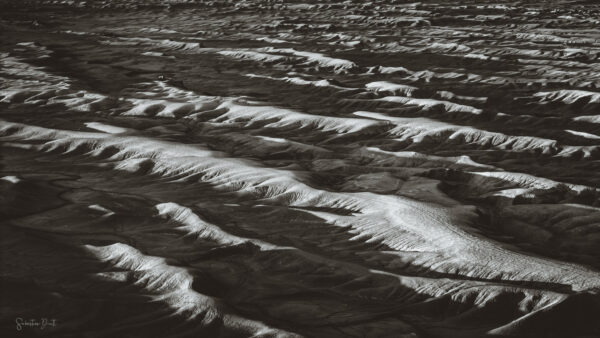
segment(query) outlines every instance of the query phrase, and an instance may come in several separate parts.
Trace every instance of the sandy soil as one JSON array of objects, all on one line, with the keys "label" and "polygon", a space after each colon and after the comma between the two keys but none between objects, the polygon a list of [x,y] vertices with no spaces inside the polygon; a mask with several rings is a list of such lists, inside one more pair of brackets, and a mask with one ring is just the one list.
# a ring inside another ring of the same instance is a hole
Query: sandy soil
[{"label": "sandy soil", "polygon": [[[158,2],[122,1],[21,2],[5,1],[0,6],[0,178],[1,336],[110,337],[600,337],[600,190],[600,6],[593,1],[428,1],[417,3],[387,0],[379,2],[185,1]],[[15,328],[15,319],[56,319],[56,326]]]}]

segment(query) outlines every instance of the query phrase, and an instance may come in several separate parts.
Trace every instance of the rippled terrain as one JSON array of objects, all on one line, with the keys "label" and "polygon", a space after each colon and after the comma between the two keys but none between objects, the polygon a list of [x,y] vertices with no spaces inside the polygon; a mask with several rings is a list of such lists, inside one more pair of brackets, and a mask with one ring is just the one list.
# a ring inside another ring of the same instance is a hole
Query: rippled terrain
[{"label": "rippled terrain", "polygon": [[[35,335],[63,337],[600,337],[600,29],[600,6],[594,1],[447,1],[412,3],[401,1],[262,1],[171,1],[172,6],[139,6],[140,1],[88,1],[87,8],[57,5],[35,8],[8,1],[0,12],[0,174],[1,326],[4,337]],[[56,327],[15,329],[15,319],[56,318]]]}]

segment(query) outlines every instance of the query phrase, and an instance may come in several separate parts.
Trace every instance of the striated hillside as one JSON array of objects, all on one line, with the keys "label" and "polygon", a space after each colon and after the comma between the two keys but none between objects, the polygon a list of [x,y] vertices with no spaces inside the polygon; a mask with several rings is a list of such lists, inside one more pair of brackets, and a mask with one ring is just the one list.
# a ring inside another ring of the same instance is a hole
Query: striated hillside
[{"label": "striated hillside", "polygon": [[[590,1],[272,1],[39,1],[0,1],[0,226],[1,292],[0,331],[2,336],[111,337],[594,337],[600,336],[600,160],[600,4]],[[56,319],[55,326],[19,326],[18,320]]]}]

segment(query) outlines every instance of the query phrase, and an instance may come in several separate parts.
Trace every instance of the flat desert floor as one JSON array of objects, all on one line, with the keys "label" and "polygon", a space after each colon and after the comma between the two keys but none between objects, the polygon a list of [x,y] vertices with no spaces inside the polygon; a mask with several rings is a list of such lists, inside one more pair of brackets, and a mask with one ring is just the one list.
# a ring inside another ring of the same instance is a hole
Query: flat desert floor
[{"label": "flat desert floor", "polygon": [[[0,4],[0,299],[0,336],[109,337],[600,337],[600,6],[596,1],[350,1],[120,1],[5,1]],[[15,323],[19,320],[56,320],[45,327]]]}]

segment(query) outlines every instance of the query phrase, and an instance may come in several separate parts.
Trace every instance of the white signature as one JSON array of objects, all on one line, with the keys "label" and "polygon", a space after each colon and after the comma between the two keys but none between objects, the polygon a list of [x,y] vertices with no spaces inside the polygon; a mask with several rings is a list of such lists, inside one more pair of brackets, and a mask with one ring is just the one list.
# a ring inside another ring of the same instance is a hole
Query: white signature
[{"label": "white signature", "polygon": [[16,330],[19,331],[23,330],[25,328],[39,328],[41,331],[48,327],[53,327],[53,328],[57,326],[57,320],[55,319],[44,318],[36,319],[24,319],[19,317],[15,319],[16,326]]}]

